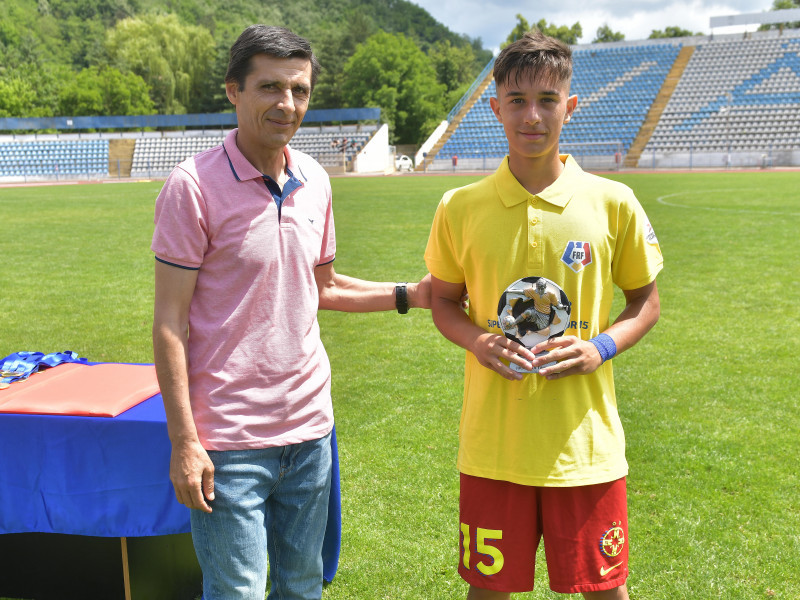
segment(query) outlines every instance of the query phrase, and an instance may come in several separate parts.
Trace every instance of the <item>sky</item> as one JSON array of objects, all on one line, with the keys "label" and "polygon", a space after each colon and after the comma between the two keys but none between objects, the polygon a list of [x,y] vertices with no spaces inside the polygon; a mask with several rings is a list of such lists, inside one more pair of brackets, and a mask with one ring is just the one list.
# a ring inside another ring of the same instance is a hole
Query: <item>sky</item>
[{"label": "sky", "polygon": [[[653,29],[662,30],[669,25],[708,35],[712,33],[709,23],[709,17],[761,12],[772,8],[773,0],[595,0],[580,8],[582,2],[554,2],[548,5],[540,1],[522,0],[515,2],[504,0],[409,0],[425,9],[438,21],[454,32],[474,38],[480,37],[484,47],[496,52],[517,23],[516,15],[521,14],[531,25],[544,18],[548,23],[571,26],[580,21],[584,34],[578,43],[591,43],[599,27],[607,23],[613,31],[623,33],[626,40],[645,40]],[[714,34],[738,33],[757,30],[757,24],[745,27],[714,28]]]}]

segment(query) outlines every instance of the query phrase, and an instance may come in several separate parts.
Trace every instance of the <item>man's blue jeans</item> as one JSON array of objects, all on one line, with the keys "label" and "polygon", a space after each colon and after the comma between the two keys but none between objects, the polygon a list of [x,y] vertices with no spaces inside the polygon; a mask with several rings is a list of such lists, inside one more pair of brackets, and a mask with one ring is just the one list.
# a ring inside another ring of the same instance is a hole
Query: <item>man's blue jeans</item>
[{"label": "man's blue jeans", "polygon": [[203,574],[203,600],[264,600],[268,563],[271,582],[269,600],[319,600],[322,594],[323,566],[321,554],[326,525],[331,479],[331,438],[329,434],[321,439],[288,446],[245,451],[210,451],[209,455],[215,466],[215,498],[211,505],[213,513],[191,510],[191,526],[195,549]]}]

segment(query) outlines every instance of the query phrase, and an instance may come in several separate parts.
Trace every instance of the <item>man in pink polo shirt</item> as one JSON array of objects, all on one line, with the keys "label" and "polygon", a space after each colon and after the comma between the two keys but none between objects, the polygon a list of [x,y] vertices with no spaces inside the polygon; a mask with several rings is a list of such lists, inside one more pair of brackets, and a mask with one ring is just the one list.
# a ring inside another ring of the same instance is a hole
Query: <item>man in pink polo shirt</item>
[{"label": "man in pink polo shirt", "polygon": [[430,306],[429,277],[415,285],[369,282],[337,274],[332,266],[336,250],[330,182],[319,163],[288,145],[304,117],[320,67],[307,41],[283,28],[255,25],[246,29],[232,47],[226,81],[227,96],[236,109],[238,128],[229,134],[222,145],[199,154],[175,168],[157,198],[152,249],[155,254],[154,356],[172,444],[170,475],[179,501],[190,508],[194,546],[203,572],[204,600],[264,600],[268,563],[272,585],[269,598],[308,600],[322,597],[322,550],[331,474],[330,434],[333,426],[329,361],[320,339],[317,309],[361,312]]}]

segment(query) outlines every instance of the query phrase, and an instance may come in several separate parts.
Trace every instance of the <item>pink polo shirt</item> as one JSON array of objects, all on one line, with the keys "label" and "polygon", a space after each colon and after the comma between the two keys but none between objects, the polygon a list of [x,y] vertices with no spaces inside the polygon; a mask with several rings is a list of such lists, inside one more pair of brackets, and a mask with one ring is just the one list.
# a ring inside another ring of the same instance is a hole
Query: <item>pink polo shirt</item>
[{"label": "pink polo shirt", "polygon": [[189,316],[189,379],[191,406],[202,445],[209,450],[250,449],[285,445],[320,438],[332,430],[333,418],[330,390],[330,364],[320,338],[317,316],[319,298],[313,269],[334,259],[336,250],[330,181],[324,169],[309,156],[286,147],[287,167],[296,180],[284,185],[284,197],[280,211],[261,174],[237,149],[235,129],[226,138],[223,145],[198,154],[173,169],[156,201],[153,249],[157,259],[177,267],[199,270]]}]

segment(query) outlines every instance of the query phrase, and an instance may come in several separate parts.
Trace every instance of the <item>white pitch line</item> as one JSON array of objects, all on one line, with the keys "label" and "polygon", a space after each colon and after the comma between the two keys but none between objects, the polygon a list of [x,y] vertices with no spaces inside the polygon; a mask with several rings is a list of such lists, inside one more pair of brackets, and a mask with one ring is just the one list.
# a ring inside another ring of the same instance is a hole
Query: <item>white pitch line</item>
[{"label": "white pitch line", "polygon": [[684,196],[691,194],[697,194],[727,192],[740,194],[745,190],[739,189],[730,190],[684,191],[657,197],[656,201],[664,205],[672,207],[691,209],[698,209],[712,211],[751,214],[763,214],[779,216],[800,216],[800,213],[794,212],[786,212],[728,208],[720,207],[712,207],[692,205],[687,205],[674,202],[669,202],[665,199],[670,198]]}]

